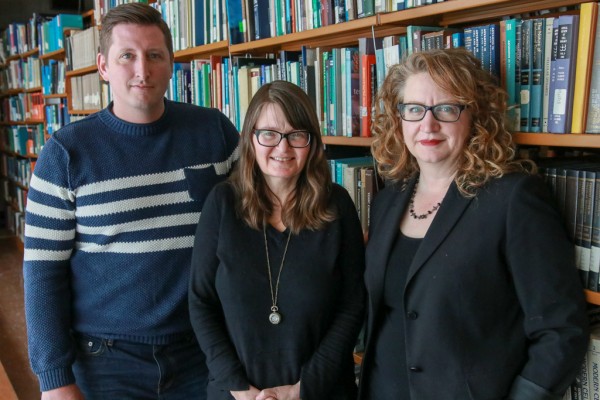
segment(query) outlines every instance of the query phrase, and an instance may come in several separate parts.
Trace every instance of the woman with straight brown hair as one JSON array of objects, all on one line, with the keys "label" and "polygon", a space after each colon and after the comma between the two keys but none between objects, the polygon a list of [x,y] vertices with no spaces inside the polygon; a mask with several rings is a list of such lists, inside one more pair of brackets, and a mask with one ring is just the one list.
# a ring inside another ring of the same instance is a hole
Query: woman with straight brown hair
[{"label": "woman with straight brown hair", "polygon": [[362,232],[356,209],[346,190],[332,182],[323,148],[318,120],[310,99],[298,86],[284,81],[275,81],[260,88],[249,104],[240,139],[240,159],[230,179],[213,190],[206,201],[196,234],[189,297],[192,324],[201,347],[206,354],[209,371],[208,399],[294,400],[355,399],[356,395],[352,350],[362,323],[364,292],[362,276],[364,271],[364,249]]}]

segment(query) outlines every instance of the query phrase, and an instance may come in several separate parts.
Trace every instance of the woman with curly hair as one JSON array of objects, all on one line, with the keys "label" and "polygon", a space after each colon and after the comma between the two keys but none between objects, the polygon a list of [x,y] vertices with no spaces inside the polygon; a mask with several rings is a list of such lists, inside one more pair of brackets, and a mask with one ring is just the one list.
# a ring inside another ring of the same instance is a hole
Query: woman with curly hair
[{"label": "woman with curly hair", "polygon": [[196,234],[189,295],[191,319],[199,344],[206,355],[209,372],[208,400],[355,400],[357,394],[352,353],[364,316],[364,240],[355,206],[346,190],[332,182],[321,139],[318,119],[309,97],[296,85],[283,81],[275,81],[260,88],[250,102],[241,133],[239,162],[229,180],[215,187],[206,200]]},{"label": "woman with curly hair", "polygon": [[376,197],[371,212],[365,278],[368,295],[367,341],[360,386],[360,399],[394,400],[451,399],[560,399],[579,369],[586,349],[588,328],[582,287],[574,263],[574,251],[546,185],[537,175],[533,163],[516,160],[512,138],[505,125],[506,95],[476,58],[463,48],[417,52],[390,69],[379,94],[373,128],[375,138],[372,149],[380,173],[389,183]]}]

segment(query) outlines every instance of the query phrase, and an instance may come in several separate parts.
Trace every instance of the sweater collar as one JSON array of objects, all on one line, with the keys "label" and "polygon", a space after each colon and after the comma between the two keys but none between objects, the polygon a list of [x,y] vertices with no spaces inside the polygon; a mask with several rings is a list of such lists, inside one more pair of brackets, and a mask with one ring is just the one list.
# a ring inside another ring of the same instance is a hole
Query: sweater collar
[{"label": "sweater collar", "polygon": [[99,112],[99,118],[108,128],[120,134],[135,136],[148,136],[164,132],[168,125],[167,121],[170,107],[170,102],[164,99],[165,105],[165,109],[163,115],[156,121],[144,124],[131,123],[123,120],[114,115],[112,111],[113,105],[113,101],[105,108]]}]

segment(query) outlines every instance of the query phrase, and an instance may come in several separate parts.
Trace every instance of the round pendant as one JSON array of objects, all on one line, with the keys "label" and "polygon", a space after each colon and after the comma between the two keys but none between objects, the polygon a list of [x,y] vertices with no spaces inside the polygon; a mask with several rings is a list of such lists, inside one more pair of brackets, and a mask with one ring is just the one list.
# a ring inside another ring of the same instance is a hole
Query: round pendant
[{"label": "round pendant", "polygon": [[269,315],[269,322],[272,324],[276,325],[280,323],[281,321],[281,316],[278,312],[274,311]]}]

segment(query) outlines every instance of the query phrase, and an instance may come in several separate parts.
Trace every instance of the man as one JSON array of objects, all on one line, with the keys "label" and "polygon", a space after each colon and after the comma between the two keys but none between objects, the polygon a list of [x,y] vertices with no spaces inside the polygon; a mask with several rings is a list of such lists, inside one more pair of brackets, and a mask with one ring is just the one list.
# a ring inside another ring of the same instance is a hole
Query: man
[{"label": "man", "polygon": [[157,10],[135,2],[114,8],[103,18],[97,64],[100,75],[111,85],[113,101],[107,108],[81,121],[73,123],[56,132],[40,154],[30,185],[26,217],[24,279],[29,347],[32,368],[39,378],[43,399],[205,399],[207,372],[203,356],[195,340],[188,317],[187,294],[193,237],[205,197],[216,182],[225,179],[238,156],[237,145],[239,135],[228,119],[218,111],[165,100],[164,96],[173,68],[172,36]]}]

